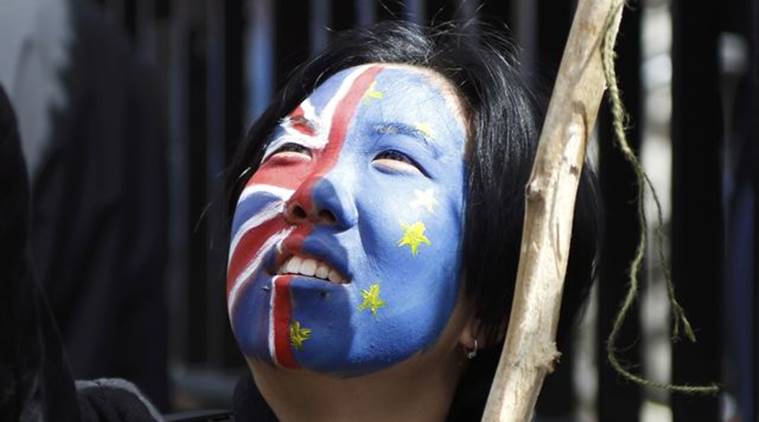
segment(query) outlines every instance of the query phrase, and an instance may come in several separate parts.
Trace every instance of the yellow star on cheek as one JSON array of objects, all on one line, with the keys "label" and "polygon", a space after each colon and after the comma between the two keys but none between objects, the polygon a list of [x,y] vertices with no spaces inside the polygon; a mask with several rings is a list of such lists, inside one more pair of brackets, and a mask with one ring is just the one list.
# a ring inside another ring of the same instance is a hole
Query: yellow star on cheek
[{"label": "yellow star on cheek", "polygon": [[432,128],[430,124],[426,122],[420,122],[414,125],[414,127],[425,135],[429,137],[432,137]]},{"label": "yellow star on cheek", "polygon": [[364,99],[368,101],[368,100],[375,99],[383,99],[384,95],[381,91],[375,89],[376,84],[375,80],[370,86],[365,95]]},{"label": "yellow star on cheek", "polygon": [[291,322],[289,335],[290,337],[290,342],[293,347],[298,350],[301,350],[303,346],[303,343],[311,337],[311,329],[306,328],[301,326],[298,321]]},{"label": "yellow star on cheek", "polygon": [[404,233],[398,244],[399,247],[406,245],[410,247],[412,255],[417,255],[419,246],[423,243],[431,246],[431,243],[424,233],[426,228],[423,222],[419,221],[410,225],[400,223],[404,230]]},{"label": "yellow star on cheek", "polygon": [[378,283],[373,283],[368,290],[362,289],[361,296],[362,294],[363,302],[359,306],[359,310],[363,311],[364,310],[369,309],[374,317],[376,316],[377,310],[380,308],[385,306],[385,302],[380,298],[380,287]]}]

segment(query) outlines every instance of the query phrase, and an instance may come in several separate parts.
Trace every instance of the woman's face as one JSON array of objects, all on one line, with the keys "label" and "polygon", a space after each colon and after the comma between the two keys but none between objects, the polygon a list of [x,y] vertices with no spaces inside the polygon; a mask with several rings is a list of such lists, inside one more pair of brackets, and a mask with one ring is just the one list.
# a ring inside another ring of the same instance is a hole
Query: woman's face
[{"label": "woman's face", "polygon": [[372,64],[345,69],[326,80],[274,130],[261,165],[247,182],[239,198],[233,220],[227,280],[227,299],[232,327],[243,353],[250,359],[265,361],[287,368],[300,368],[346,376],[360,375],[388,367],[432,346],[445,328],[459,297],[463,230],[466,131],[459,105],[447,82],[429,70],[407,66]]}]

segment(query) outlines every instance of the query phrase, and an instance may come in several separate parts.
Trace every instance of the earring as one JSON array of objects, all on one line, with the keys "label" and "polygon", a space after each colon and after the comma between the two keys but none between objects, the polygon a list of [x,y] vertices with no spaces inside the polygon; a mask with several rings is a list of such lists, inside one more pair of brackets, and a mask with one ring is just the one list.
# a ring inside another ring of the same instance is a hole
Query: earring
[{"label": "earring", "polygon": [[478,349],[478,344],[477,339],[474,339],[474,344],[472,349],[464,349],[466,358],[470,360],[476,357]]}]

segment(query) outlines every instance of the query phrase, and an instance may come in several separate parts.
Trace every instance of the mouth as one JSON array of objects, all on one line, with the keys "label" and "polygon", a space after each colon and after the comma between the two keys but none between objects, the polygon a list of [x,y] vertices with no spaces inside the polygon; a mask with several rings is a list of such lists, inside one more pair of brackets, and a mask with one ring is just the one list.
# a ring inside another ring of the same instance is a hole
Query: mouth
[{"label": "mouth", "polygon": [[284,260],[275,273],[281,275],[293,275],[313,277],[337,284],[344,284],[348,283],[347,278],[327,263],[313,258],[294,255]]}]

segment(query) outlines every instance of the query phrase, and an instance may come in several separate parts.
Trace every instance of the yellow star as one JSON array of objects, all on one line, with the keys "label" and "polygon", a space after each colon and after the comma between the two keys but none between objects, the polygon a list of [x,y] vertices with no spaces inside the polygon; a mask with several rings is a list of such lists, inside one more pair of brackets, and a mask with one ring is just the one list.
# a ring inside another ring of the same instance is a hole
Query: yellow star
[{"label": "yellow star", "polygon": [[432,129],[431,125],[427,122],[418,122],[420,123],[416,123],[414,127],[425,135],[429,137],[432,137]]},{"label": "yellow star", "polygon": [[363,289],[362,290],[361,294],[363,298],[363,302],[359,306],[359,310],[364,310],[369,309],[374,317],[376,316],[377,310],[380,308],[385,306],[385,302],[380,298],[380,287],[378,283],[375,283],[370,286],[369,290]]},{"label": "yellow star", "polygon": [[301,326],[298,321],[291,322],[289,335],[290,337],[290,342],[293,347],[298,350],[301,350],[303,346],[303,343],[311,337],[311,329],[306,328]]},{"label": "yellow star", "polygon": [[423,222],[419,221],[410,225],[400,223],[404,230],[404,233],[398,244],[399,247],[406,245],[410,247],[412,255],[417,255],[420,244],[424,243],[431,246],[429,239],[423,234],[426,228]]},{"label": "yellow star", "polygon": [[375,89],[376,81],[374,81],[370,86],[365,95],[365,100],[376,99],[383,99],[384,95],[382,92]]},{"label": "yellow star", "polygon": [[423,191],[416,189],[414,190],[416,198],[410,203],[411,207],[415,209],[419,207],[425,207],[430,213],[434,214],[434,207],[438,205],[438,201],[436,199],[434,195],[434,187]]}]

